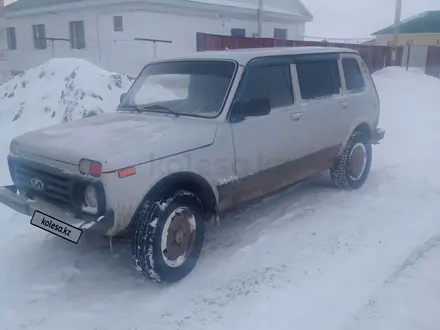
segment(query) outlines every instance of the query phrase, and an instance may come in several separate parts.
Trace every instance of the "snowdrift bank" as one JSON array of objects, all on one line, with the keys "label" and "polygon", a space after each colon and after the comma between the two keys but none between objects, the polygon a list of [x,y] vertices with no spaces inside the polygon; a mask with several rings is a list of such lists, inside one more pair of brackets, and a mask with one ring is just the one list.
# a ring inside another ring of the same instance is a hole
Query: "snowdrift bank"
[{"label": "snowdrift bank", "polygon": [[[8,153],[10,140],[14,137],[32,130],[52,125],[101,114],[105,112],[114,112],[119,102],[120,94],[126,92],[131,85],[133,79],[121,74],[108,72],[82,59],[53,59],[40,66],[32,69],[16,77],[0,87],[0,169],[5,163],[5,158]],[[7,171],[0,171],[0,184],[9,180]]]},{"label": "snowdrift bank", "polygon": [[4,85],[0,87],[0,122],[17,122],[21,125],[34,121],[43,122],[53,124],[96,115],[108,111],[113,111],[118,103],[120,94],[126,91],[131,85],[130,78],[124,75],[105,71],[82,59],[53,59],[40,66],[32,69],[16,77]]}]

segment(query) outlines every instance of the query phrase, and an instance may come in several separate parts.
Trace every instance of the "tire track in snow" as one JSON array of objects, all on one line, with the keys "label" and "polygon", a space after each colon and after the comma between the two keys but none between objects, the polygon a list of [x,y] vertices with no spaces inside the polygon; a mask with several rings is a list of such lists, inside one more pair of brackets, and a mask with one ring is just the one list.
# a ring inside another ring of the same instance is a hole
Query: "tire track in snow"
[{"label": "tire track in snow", "polygon": [[[362,321],[362,316],[366,315],[372,317],[380,315],[380,310],[377,306],[380,298],[381,293],[385,291],[387,286],[390,286],[396,283],[404,274],[409,269],[415,267],[419,261],[420,261],[429,253],[434,249],[440,247],[440,235],[435,235],[429,239],[422,245],[418,248],[413,251],[396,269],[383,283],[377,293],[370,297],[365,305],[358,311],[354,317],[354,323],[357,324]],[[355,329],[355,327],[347,327],[347,329]]]}]

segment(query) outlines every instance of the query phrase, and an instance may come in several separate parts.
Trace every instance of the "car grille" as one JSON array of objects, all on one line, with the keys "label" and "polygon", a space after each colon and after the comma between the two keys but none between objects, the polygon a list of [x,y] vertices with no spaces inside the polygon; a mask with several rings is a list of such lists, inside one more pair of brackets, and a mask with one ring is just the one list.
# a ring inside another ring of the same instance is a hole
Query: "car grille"
[{"label": "car grille", "polygon": [[15,162],[11,162],[10,165],[12,178],[17,187],[26,190],[28,194],[38,196],[71,206],[73,205],[72,190],[73,192],[73,180],[43,168],[39,168],[31,163]]}]

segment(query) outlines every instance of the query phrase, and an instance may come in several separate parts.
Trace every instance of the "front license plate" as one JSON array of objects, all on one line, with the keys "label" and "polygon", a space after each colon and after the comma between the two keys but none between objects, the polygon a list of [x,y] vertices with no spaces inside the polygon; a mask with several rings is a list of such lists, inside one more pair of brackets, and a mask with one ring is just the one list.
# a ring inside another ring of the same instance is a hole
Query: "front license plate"
[{"label": "front license plate", "polygon": [[48,215],[38,211],[35,211],[31,220],[30,223],[35,226],[48,232],[58,236],[76,244],[78,243],[82,233],[82,230],[72,226],[64,222],[54,218]]}]

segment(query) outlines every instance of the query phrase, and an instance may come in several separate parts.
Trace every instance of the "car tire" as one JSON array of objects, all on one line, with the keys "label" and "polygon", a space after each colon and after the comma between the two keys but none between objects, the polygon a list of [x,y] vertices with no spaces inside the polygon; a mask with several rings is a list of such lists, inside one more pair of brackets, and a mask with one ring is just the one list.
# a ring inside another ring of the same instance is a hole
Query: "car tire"
[{"label": "car tire", "polygon": [[145,201],[134,220],[136,225],[133,243],[133,256],[137,270],[145,277],[157,282],[169,283],[178,282],[189,274],[195,266],[198,260],[203,244],[205,232],[205,213],[201,202],[192,192],[180,190],[167,197],[155,202]]},{"label": "car tire", "polygon": [[330,169],[330,174],[332,181],[336,187],[346,190],[353,190],[361,188],[367,180],[370,171],[372,159],[372,147],[371,142],[367,135],[361,132],[354,132],[347,143],[342,155]]}]

